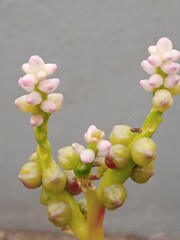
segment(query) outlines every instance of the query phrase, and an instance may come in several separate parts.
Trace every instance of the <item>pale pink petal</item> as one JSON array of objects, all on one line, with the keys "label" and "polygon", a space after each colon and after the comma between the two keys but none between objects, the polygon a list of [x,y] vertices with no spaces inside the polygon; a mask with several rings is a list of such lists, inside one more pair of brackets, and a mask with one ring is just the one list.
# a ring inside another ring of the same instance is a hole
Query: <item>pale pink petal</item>
[{"label": "pale pink petal", "polygon": [[160,87],[163,83],[163,79],[159,74],[155,74],[151,76],[148,81],[151,87],[156,88]]},{"label": "pale pink petal", "polygon": [[85,151],[85,147],[82,145],[77,143],[73,143],[72,146],[72,147],[74,151],[75,152],[79,155],[84,149]]},{"label": "pale pink petal", "polygon": [[35,74],[40,71],[43,70],[44,67],[44,63],[43,59],[36,55],[32,56],[31,56],[29,60],[29,72]]},{"label": "pale pink petal", "polygon": [[140,85],[145,91],[150,92],[151,92],[155,89],[150,85],[148,80],[142,80],[140,81]]},{"label": "pale pink petal", "polygon": [[173,60],[173,56],[172,51],[170,52],[166,52],[162,55],[162,59],[165,61],[172,61]]},{"label": "pale pink petal", "polygon": [[167,76],[165,80],[164,81],[164,86],[167,88],[173,88],[178,84],[180,80],[180,76],[175,74],[176,75],[171,75]]},{"label": "pale pink petal", "polygon": [[157,67],[161,66],[163,62],[162,61],[161,57],[157,55],[151,55],[150,57],[149,55],[148,61],[152,66]]},{"label": "pale pink petal", "polygon": [[80,154],[80,158],[83,163],[87,164],[93,162],[95,159],[95,154],[93,150],[89,149],[87,149],[83,150]]},{"label": "pale pink petal", "polygon": [[34,106],[31,105],[26,102],[26,99],[28,95],[24,95],[20,97],[15,100],[15,105],[23,112],[32,112],[34,110]]},{"label": "pale pink petal", "polygon": [[63,102],[64,102],[64,98],[62,94],[56,93],[52,93],[48,95],[48,100],[53,103],[56,107],[56,111],[55,109],[56,112],[59,111],[62,106]]},{"label": "pale pink petal", "polygon": [[156,46],[149,46],[148,50],[149,54],[153,55],[156,54]]},{"label": "pale pink petal", "polygon": [[35,75],[30,74],[26,74],[25,76],[19,79],[18,83],[22,88],[28,92],[32,92],[34,90],[34,86],[37,82],[37,79],[33,76]]},{"label": "pale pink petal", "polygon": [[37,105],[41,103],[42,102],[42,98],[40,94],[41,93],[35,92],[31,92],[27,97],[26,101],[28,102],[26,103],[33,105]]},{"label": "pale pink petal", "polygon": [[91,141],[92,135],[92,133],[96,131],[97,129],[98,128],[94,125],[91,125],[88,129],[86,133],[84,134],[84,138],[86,142],[87,142]]},{"label": "pale pink petal", "polygon": [[172,60],[175,61],[179,60],[180,58],[180,51],[176,50],[173,49],[172,52]]},{"label": "pale pink petal", "polygon": [[156,67],[152,66],[147,60],[143,60],[141,63],[141,66],[144,71],[149,74],[154,74],[156,71]]},{"label": "pale pink petal", "polygon": [[57,69],[57,65],[55,64],[45,64],[44,68],[46,72],[47,75],[50,75],[54,73]]},{"label": "pale pink petal", "polygon": [[172,62],[169,62],[165,63],[165,64],[161,66],[162,71],[166,73],[167,74],[174,74],[178,72],[179,72],[180,68],[180,65],[177,63]]},{"label": "pale pink petal", "polygon": [[44,79],[48,76],[47,75],[45,71],[39,71],[38,73],[37,71],[36,77],[40,80]]},{"label": "pale pink petal", "polygon": [[24,63],[22,66],[22,70],[26,73],[29,73],[29,63]]},{"label": "pale pink petal", "polygon": [[43,92],[49,93],[54,91],[59,85],[60,84],[60,80],[56,78],[53,79],[45,80],[40,81],[38,88]]},{"label": "pale pink petal", "polygon": [[105,157],[110,153],[111,147],[111,143],[109,141],[105,140],[100,140],[97,145],[98,152],[97,157]]},{"label": "pale pink petal", "polygon": [[51,113],[56,111],[56,106],[53,102],[46,100],[42,102],[41,107],[42,110],[47,113]]},{"label": "pale pink petal", "polygon": [[169,38],[164,37],[162,38],[160,38],[157,43],[156,45],[157,51],[159,54],[163,54],[164,53],[172,50],[172,44],[171,40],[167,39]]},{"label": "pale pink petal", "polygon": [[40,115],[32,115],[30,119],[30,123],[33,127],[37,127],[41,125],[42,125],[42,124],[44,121],[43,117]]}]

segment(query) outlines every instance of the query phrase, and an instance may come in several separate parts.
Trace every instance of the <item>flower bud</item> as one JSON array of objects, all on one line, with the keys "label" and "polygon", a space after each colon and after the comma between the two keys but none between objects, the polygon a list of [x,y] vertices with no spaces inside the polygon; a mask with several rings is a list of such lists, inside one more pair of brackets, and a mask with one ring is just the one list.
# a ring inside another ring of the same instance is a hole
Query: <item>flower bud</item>
[{"label": "flower bud", "polygon": [[23,166],[20,171],[19,178],[25,187],[29,188],[30,189],[38,188],[41,185],[42,181],[42,176],[41,169],[38,163],[36,162],[29,162],[24,165]]},{"label": "flower bud", "polygon": [[155,142],[151,139],[146,137],[141,137],[143,138],[138,139],[132,147],[131,150],[131,155],[133,159],[133,160],[136,164],[140,166],[144,166],[148,164],[154,160],[155,160],[156,156],[156,146]]},{"label": "flower bud", "polygon": [[174,88],[170,89],[170,91],[172,95],[176,95],[180,94],[180,81]]},{"label": "flower bud", "polygon": [[87,202],[85,198],[81,199],[80,198],[77,202],[79,208],[84,217],[87,218]]},{"label": "flower bud", "polygon": [[155,107],[156,107],[158,111],[163,112],[169,109],[169,108],[173,103],[173,98],[171,92],[165,89],[161,89],[157,91],[156,91],[153,97],[153,103]]},{"label": "flower bud", "polygon": [[66,171],[67,180],[66,184],[66,188],[65,189],[72,195],[77,195],[82,192],[81,188],[77,180],[73,171]]},{"label": "flower bud", "polygon": [[101,197],[104,207],[110,210],[115,210],[117,208],[122,206],[127,197],[127,193],[126,190],[122,184],[114,184],[104,189],[101,194]]},{"label": "flower bud", "polygon": [[87,143],[97,143],[98,141],[103,139],[105,135],[105,134],[102,130],[98,129],[97,128],[95,125],[91,125],[88,129],[86,133],[84,134],[84,138]]},{"label": "flower bud", "polygon": [[42,98],[40,93],[35,91],[36,92],[31,92],[27,97],[26,99],[27,103],[33,105],[37,105],[41,103],[42,102]]},{"label": "flower bud", "polygon": [[37,160],[37,152],[35,152],[31,154],[29,158],[29,162],[36,162]]},{"label": "flower bud", "polygon": [[111,149],[111,143],[109,141],[105,140],[101,140],[97,143],[97,147],[98,151],[97,157],[104,157],[108,156],[109,153]]},{"label": "flower bud", "polygon": [[56,163],[53,162],[49,164],[48,168],[44,170],[43,175],[43,184],[44,188],[53,192],[57,193],[63,191],[66,185],[66,177],[65,175],[60,169]]},{"label": "flower bud", "polygon": [[71,219],[72,212],[71,208],[68,204],[64,202],[54,201],[50,201],[48,204],[47,209],[48,217],[49,221],[50,221],[55,225],[59,227],[63,227],[69,224],[69,223]]},{"label": "flower bud", "polygon": [[116,169],[117,167],[114,162],[112,157],[109,155],[105,158],[105,163],[108,168],[112,169]]},{"label": "flower bud", "polygon": [[116,144],[122,144],[127,146],[132,140],[134,138],[135,134],[135,133],[132,132],[130,127],[126,125],[115,125],[113,128],[112,133],[111,131],[109,139],[110,141],[113,145]]},{"label": "flower bud", "polygon": [[80,157],[74,152],[76,151],[74,151],[72,146],[66,146],[66,147],[59,149],[58,154],[59,163],[61,167],[65,170],[71,170],[75,168],[80,159]]},{"label": "flower bud", "polygon": [[112,145],[111,150],[109,155],[116,167],[122,169],[120,168],[124,168],[127,164],[131,156],[128,147],[125,146],[121,144],[115,144],[117,145]]},{"label": "flower bud", "polygon": [[42,187],[41,193],[40,196],[40,200],[41,204],[45,205],[46,207],[48,204],[48,203],[50,200],[44,188]]},{"label": "flower bud", "polygon": [[80,156],[81,161],[86,164],[88,164],[94,161],[95,159],[95,154],[93,150],[89,149],[84,149],[86,150],[81,151]]},{"label": "flower bud", "polygon": [[74,170],[74,172],[76,176],[77,177],[81,179],[85,179],[88,178],[89,175],[91,171],[92,167],[92,163],[86,164],[88,163],[83,163],[81,160],[77,165]]},{"label": "flower bud", "polygon": [[141,184],[146,183],[154,174],[154,164],[152,161],[151,163],[147,165],[142,167],[138,166],[135,166],[132,171],[131,175],[131,179],[135,182]]},{"label": "flower bud", "polygon": [[34,108],[34,106],[28,103],[27,103],[26,99],[28,95],[24,95],[20,97],[15,100],[15,105],[23,112],[33,112]]}]

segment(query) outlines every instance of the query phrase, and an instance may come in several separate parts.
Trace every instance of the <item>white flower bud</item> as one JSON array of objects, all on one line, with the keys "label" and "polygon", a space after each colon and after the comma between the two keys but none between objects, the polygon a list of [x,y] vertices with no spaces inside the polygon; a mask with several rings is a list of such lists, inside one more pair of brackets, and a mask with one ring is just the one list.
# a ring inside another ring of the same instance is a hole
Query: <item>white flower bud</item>
[{"label": "white flower bud", "polygon": [[165,89],[161,89],[157,91],[156,91],[153,97],[153,102],[154,106],[159,110],[157,111],[163,112],[167,110],[168,110],[168,109],[173,103],[173,98],[171,92]]}]

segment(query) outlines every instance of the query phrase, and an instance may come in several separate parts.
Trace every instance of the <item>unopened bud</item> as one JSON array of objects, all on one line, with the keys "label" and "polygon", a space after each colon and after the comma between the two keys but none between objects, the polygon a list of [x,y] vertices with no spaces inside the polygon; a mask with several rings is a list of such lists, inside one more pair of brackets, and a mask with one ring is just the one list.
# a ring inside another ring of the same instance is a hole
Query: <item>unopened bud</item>
[{"label": "unopened bud", "polygon": [[81,179],[85,179],[88,178],[89,175],[91,171],[92,167],[92,163],[86,164],[88,163],[83,163],[81,160],[77,165],[75,169],[74,168],[74,172],[76,176],[77,177]]},{"label": "unopened bud", "polygon": [[142,167],[138,166],[135,166],[132,171],[131,175],[131,179],[135,182],[141,184],[146,183],[154,174],[154,164],[152,161],[151,163],[147,165]]},{"label": "unopened bud", "polygon": [[65,174],[61,171],[59,167],[56,163],[53,162],[49,164],[48,168],[44,170],[43,175],[43,185],[46,190],[49,190],[56,193],[63,191],[66,185],[66,178]]},{"label": "unopened bud", "polygon": [[165,89],[161,89],[157,91],[156,91],[153,97],[153,103],[155,107],[156,107],[158,111],[163,112],[169,109],[169,108],[173,103],[173,98],[171,92]]},{"label": "unopened bud", "polygon": [[34,106],[28,103],[27,103],[26,99],[28,95],[24,95],[20,97],[15,100],[15,105],[23,112],[33,112],[34,108]]},{"label": "unopened bud", "polygon": [[55,225],[59,227],[63,227],[67,225],[68,225],[71,219],[72,212],[71,208],[68,204],[64,202],[54,201],[50,201],[47,207],[48,219]]},{"label": "unopened bud", "polygon": [[41,185],[42,181],[42,176],[41,169],[38,163],[36,162],[29,162],[24,165],[23,166],[20,171],[19,178],[25,187],[29,188],[30,189],[38,188]]},{"label": "unopened bud", "polygon": [[59,149],[58,154],[59,163],[61,167],[65,170],[70,170],[74,169],[78,162],[79,162],[80,158],[75,152],[76,151],[74,151],[72,146],[66,146],[66,147]]},{"label": "unopened bud", "polygon": [[127,197],[127,193],[126,190],[122,184],[114,184],[104,189],[101,194],[101,197],[104,207],[110,210],[115,210],[117,208],[122,206]]},{"label": "unopened bud", "polygon": [[66,190],[72,195],[77,195],[82,192],[81,188],[77,180],[73,171],[66,171],[67,180],[66,185]]},{"label": "unopened bud", "polygon": [[111,131],[109,139],[110,141],[113,145],[116,144],[122,144],[127,146],[132,140],[136,134],[131,131],[131,127],[130,127],[126,125],[115,125],[113,128],[112,133]]},{"label": "unopened bud", "polygon": [[112,159],[112,160],[116,167],[122,169],[120,168],[124,168],[127,164],[131,156],[130,157],[130,152],[128,148],[128,147],[125,146],[121,144],[115,144],[117,145],[112,145],[111,150],[109,155]]},{"label": "unopened bud", "polygon": [[45,205],[46,207],[48,204],[48,203],[50,200],[44,188],[42,187],[41,193],[40,196],[40,200],[41,204]]},{"label": "unopened bud", "polygon": [[141,137],[143,138],[138,139],[132,147],[131,150],[131,155],[133,159],[133,160],[136,164],[140,166],[144,166],[148,164],[154,160],[156,159],[156,146],[155,142],[151,139],[146,137]]}]

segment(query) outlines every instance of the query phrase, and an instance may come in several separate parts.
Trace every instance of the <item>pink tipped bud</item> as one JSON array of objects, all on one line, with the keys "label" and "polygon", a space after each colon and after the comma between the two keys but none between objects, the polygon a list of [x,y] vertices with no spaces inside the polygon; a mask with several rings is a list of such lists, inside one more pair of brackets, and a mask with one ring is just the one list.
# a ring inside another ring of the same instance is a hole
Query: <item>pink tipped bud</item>
[{"label": "pink tipped bud", "polygon": [[26,100],[28,95],[24,95],[20,97],[15,100],[15,105],[23,112],[33,112],[34,108],[34,106],[27,103]]},{"label": "pink tipped bud", "polygon": [[149,79],[149,81],[148,81],[151,87],[156,88],[160,87],[163,83],[163,79],[159,74],[156,74],[152,75]]},{"label": "pink tipped bud", "polygon": [[162,55],[162,59],[165,61],[172,61],[173,59],[173,57],[172,52],[166,52]]},{"label": "pink tipped bud", "polygon": [[60,80],[57,78],[53,78],[55,79],[44,80],[40,81],[38,88],[43,92],[49,93],[54,91],[59,85],[60,84]]},{"label": "pink tipped bud", "polygon": [[109,141],[105,140],[100,140],[97,145],[98,153],[98,155],[96,156],[100,157],[104,157],[108,156],[109,152],[110,154],[111,147],[111,143]]},{"label": "pink tipped bud", "polygon": [[55,105],[56,109],[55,110],[56,112],[59,111],[62,106],[63,102],[64,102],[64,98],[62,94],[54,93],[52,93],[48,95],[48,100],[50,101]]},{"label": "pink tipped bud", "polygon": [[156,55],[151,55],[150,57],[149,55],[148,61],[152,66],[157,67],[161,66],[162,64],[162,60],[160,56]]},{"label": "pink tipped bud", "polygon": [[42,98],[40,94],[41,93],[35,92],[33,92],[29,94],[26,99],[27,103],[33,105],[37,105],[41,103],[42,102]]},{"label": "pink tipped bud", "polygon": [[153,102],[154,106],[159,110],[157,111],[163,112],[169,109],[169,108],[173,103],[173,98],[171,92],[165,89],[161,89],[157,91],[156,91],[153,97]]},{"label": "pink tipped bud", "polygon": [[37,127],[41,125],[44,121],[43,117],[40,115],[33,115],[30,119],[30,123],[33,127]]},{"label": "pink tipped bud", "polygon": [[72,146],[73,149],[75,153],[79,154],[78,155],[84,150],[85,150],[85,147],[84,146],[77,143],[73,143]]},{"label": "pink tipped bud", "polygon": [[81,161],[86,164],[93,162],[95,159],[95,155],[94,151],[90,149],[85,149],[87,150],[83,150],[80,154]]},{"label": "pink tipped bud", "polygon": [[46,100],[42,102],[41,107],[42,110],[47,113],[51,113],[56,111],[56,106],[53,102]]},{"label": "pink tipped bud", "polygon": [[163,64],[161,68],[163,72],[165,72],[167,74],[174,74],[178,72],[179,72],[180,68],[180,65],[177,63],[172,62],[168,62],[164,64],[164,66]]},{"label": "pink tipped bud", "polygon": [[104,138],[105,135],[104,132],[99,129],[96,129],[98,128],[94,125],[91,125],[88,129],[86,133],[84,134],[84,138],[87,143],[93,143],[91,142],[95,143]]},{"label": "pink tipped bud", "polygon": [[143,60],[141,63],[141,66],[144,71],[149,74],[154,74],[156,71],[156,67],[152,66],[147,60]]},{"label": "pink tipped bud", "polygon": [[35,74],[42,70],[44,66],[44,62],[43,59],[36,55],[35,56],[31,56],[29,60],[29,72]]},{"label": "pink tipped bud", "polygon": [[149,46],[148,50],[149,54],[153,55],[156,54],[156,46]]},{"label": "pink tipped bud", "polygon": [[180,77],[180,76],[175,74],[176,75],[171,75],[167,76],[165,80],[164,81],[164,86],[167,88],[173,88],[179,83]]},{"label": "pink tipped bud", "polygon": [[152,92],[154,89],[150,84],[148,80],[142,80],[140,81],[140,85],[145,91],[149,92]]},{"label": "pink tipped bud", "polygon": [[179,60],[180,58],[180,51],[176,50],[173,49],[172,52],[172,60],[175,61]]},{"label": "pink tipped bud", "polygon": [[26,74],[25,76],[19,79],[18,83],[24,90],[28,92],[32,92],[34,90],[34,86],[37,82],[37,79],[33,76],[35,75],[30,74]]},{"label": "pink tipped bud", "polygon": [[159,54],[163,54],[164,53],[172,50],[172,44],[171,40],[167,39],[169,38],[164,37],[162,38],[160,38],[157,43],[156,45],[157,51]]},{"label": "pink tipped bud", "polygon": [[57,65],[55,64],[45,64],[45,67],[44,67],[47,75],[50,75],[54,73],[57,69]]}]

